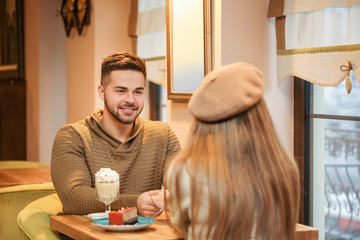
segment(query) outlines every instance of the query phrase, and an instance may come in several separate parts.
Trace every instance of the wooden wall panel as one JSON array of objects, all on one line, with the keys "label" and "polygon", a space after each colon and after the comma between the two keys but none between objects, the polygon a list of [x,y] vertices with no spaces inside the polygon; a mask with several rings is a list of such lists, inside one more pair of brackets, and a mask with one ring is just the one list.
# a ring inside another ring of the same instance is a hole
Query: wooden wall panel
[{"label": "wooden wall panel", "polygon": [[25,99],[26,92],[25,91],[25,81],[3,80],[0,83],[0,160],[26,160],[26,122]]}]

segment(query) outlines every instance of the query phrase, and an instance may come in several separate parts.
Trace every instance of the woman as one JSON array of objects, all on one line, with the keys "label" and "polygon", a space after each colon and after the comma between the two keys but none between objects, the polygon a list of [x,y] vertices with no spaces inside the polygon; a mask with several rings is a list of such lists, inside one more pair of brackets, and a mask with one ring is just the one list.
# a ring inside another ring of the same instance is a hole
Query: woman
[{"label": "woman", "polygon": [[279,142],[263,97],[263,81],[261,72],[252,65],[245,63],[235,63],[216,70],[207,75],[200,86],[193,95],[189,103],[189,110],[195,118],[186,145],[183,150],[169,166],[165,179],[165,187],[168,191],[166,195],[166,209],[170,212],[172,225],[188,239],[243,239],[290,240],[295,239],[295,229],[298,218],[299,196],[299,176],[297,166],[293,159],[289,157]]}]

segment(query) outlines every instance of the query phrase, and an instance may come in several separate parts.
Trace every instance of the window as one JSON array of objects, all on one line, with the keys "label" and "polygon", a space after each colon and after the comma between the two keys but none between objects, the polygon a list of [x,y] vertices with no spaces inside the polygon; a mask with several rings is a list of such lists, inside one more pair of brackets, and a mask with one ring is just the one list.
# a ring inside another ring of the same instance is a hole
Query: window
[{"label": "window", "polygon": [[165,87],[161,85],[153,83],[149,81],[149,93],[150,97],[149,101],[150,113],[149,119],[151,120],[158,121],[166,122],[166,108],[167,92]]},{"label": "window", "polygon": [[308,114],[306,114],[306,118],[309,124],[307,129],[308,133],[307,137],[308,155],[305,168],[307,177],[309,190],[308,201],[305,205],[305,211],[307,211],[310,225],[319,229],[319,239],[360,239],[360,85],[357,81],[352,71],[352,93],[347,94],[345,86],[345,81],[334,87],[323,87],[307,83],[306,99],[308,100]]}]

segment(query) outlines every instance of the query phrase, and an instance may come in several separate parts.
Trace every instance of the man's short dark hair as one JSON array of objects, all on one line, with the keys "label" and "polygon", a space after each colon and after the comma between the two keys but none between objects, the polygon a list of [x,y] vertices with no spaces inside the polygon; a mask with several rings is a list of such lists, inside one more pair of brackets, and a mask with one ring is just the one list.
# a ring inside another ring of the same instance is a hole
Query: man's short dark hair
[{"label": "man's short dark hair", "polygon": [[144,76],[145,80],[146,80],[146,66],[144,60],[133,54],[127,51],[124,51],[120,52],[115,52],[108,56],[103,59],[101,70],[101,85],[104,87],[108,84],[105,79],[104,77],[109,74],[113,71],[118,70],[133,70],[141,72]]}]

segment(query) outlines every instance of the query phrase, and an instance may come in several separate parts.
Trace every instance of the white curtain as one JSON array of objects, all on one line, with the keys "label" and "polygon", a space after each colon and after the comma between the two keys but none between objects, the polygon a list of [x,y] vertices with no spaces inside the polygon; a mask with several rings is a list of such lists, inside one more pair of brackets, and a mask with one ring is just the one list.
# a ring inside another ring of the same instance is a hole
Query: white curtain
[{"label": "white curtain", "polygon": [[351,70],[354,71],[356,78],[360,83],[360,0],[349,1],[323,0],[316,1],[304,0],[284,0],[283,3],[282,15],[278,13],[277,17],[281,17],[285,16],[285,23],[283,31],[285,42],[285,46],[277,51],[278,79],[278,83],[280,83],[289,76],[296,76],[313,83],[324,86],[333,86],[338,84],[344,80]]},{"label": "white curtain", "polygon": [[323,10],[327,8],[347,8],[356,5],[360,4],[360,0],[283,0],[284,9],[283,10],[284,15],[287,15],[295,13],[306,12],[313,12]]},{"label": "white curtain", "polygon": [[137,55],[145,59],[157,57],[164,57],[166,52],[166,37],[165,33],[166,19],[165,0],[138,0],[138,14],[136,30],[136,35],[138,36],[137,43]]},{"label": "white curtain", "polygon": [[137,40],[137,55],[145,60],[147,65],[147,72],[148,80],[160,85],[166,86],[166,63],[165,59],[166,49],[166,36],[165,32],[166,20],[165,0],[138,0],[138,6],[136,30]]}]

